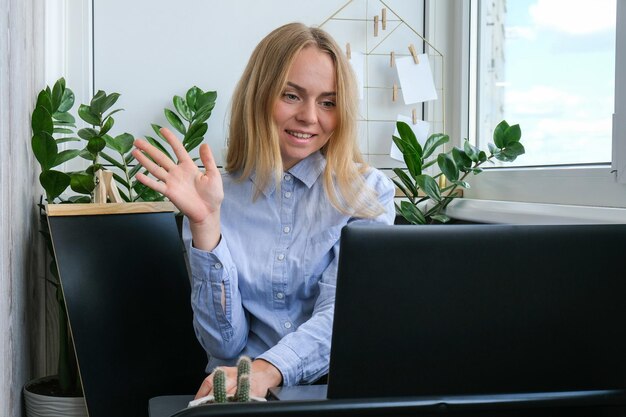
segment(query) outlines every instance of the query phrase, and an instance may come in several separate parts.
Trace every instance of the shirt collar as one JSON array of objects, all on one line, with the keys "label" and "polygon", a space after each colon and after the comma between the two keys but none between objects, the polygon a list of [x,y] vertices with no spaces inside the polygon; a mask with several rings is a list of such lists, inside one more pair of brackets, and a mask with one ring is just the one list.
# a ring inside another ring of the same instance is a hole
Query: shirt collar
[{"label": "shirt collar", "polygon": [[[326,158],[318,151],[317,151],[299,162],[290,169],[287,172],[310,188],[314,185],[318,178],[324,170],[326,165]],[[274,192],[276,188],[276,184],[271,181],[263,192],[263,194],[267,197],[271,196]],[[256,184],[256,172],[253,172],[250,178],[252,182]]]}]

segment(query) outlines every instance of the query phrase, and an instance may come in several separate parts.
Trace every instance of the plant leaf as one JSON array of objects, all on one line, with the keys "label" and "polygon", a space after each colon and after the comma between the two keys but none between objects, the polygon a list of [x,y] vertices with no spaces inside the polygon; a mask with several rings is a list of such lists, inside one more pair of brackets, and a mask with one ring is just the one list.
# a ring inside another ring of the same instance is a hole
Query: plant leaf
[{"label": "plant leaf", "polygon": [[53,131],[53,123],[52,118],[49,112],[43,106],[39,106],[34,109],[31,119],[31,126],[34,133],[45,132],[52,135]]},{"label": "plant leaf", "polygon": [[429,197],[436,202],[441,202],[441,193],[438,185],[434,178],[428,175],[420,175],[415,178],[417,186]]},{"label": "plant leaf", "polygon": [[114,120],[112,117],[108,116],[105,121],[99,133],[100,136],[102,136],[109,132],[111,128],[112,128],[114,124]]},{"label": "plant leaf", "polygon": [[79,137],[85,140],[88,140],[94,137],[98,136],[98,132],[95,129],[91,128],[82,128],[84,129],[80,129],[77,133]]},{"label": "plant leaf", "polygon": [[213,107],[214,107],[214,103],[210,104],[200,108],[193,116],[192,118],[192,122],[197,123],[202,123],[204,122],[211,116]]},{"label": "plant leaf", "polygon": [[76,157],[80,154],[80,150],[73,149],[70,149],[59,152],[54,163],[54,166],[57,166],[63,163],[75,158]]},{"label": "plant leaf", "polygon": [[431,216],[432,219],[438,221],[442,223],[446,223],[450,221],[450,217],[446,216],[448,215],[440,214],[436,214]]},{"label": "plant leaf", "polygon": [[435,150],[440,146],[448,142],[449,142],[449,136],[444,134],[439,133],[437,134],[433,134],[429,137],[425,143],[423,150],[423,159],[425,159],[432,155]]},{"label": "plant leaf", "polygon": [[521,136],[521,129],[518,123],[517,125],[510,126],[504,131],[503,140],[506,148],[514,143],[519,143]]},{"label": "plant leaf", "polygon": [[454,147],[452,150],[452,156],[456,164],[460,171],[466,172],[470,169],[472,165],[472,161],[466,153],[458,147]]},{"label": "plant leaf", "polygon": [[203,93],[196,97],[196,101],[195,105],[197,109],[201,109],[206,106],[210,106],[211,111],[215,104],[217,97],[217,91],[208,91]]},{"label": "plant leaf", "polygon": [[90,139],[89,140],[87,146],[88,151],[94,156],[104,149],[106,145],[106,141],[101,137],[94,137]]},{"label": "plant leaf", "polygon": [[75,122],[75,118],[70,113],[64,112],[56,112],[52,114],[53,119],[57,121],[70,124],[74,124]]},{"label": "plant leaf", "polygon": [[[107,152],[102,151],[99,155],[105,160],[108,162],[121,170],[124,170],[124,165],[111,156],[106,153]],[[109,146],[109,142],[107,139],[107,146]]]},{"label": "plant leaf", "polygon": [[59,107],[57,109],[57,113],[64,113],[68,111],[73,107],[75,100],[75,96],[72,90],[68,88],[65,88]]},{"label": "plant leaf", "polygon": [[110,94],[104,99],[103,106],[100,112],[103,113],[107,111],[110,108],[116,103],[120,96],[120,94],[115,92]]},{"label": "plant leaf", "polygon": [[70,176],[70,186],[72,190],[78,193],[83,194],[90,194],[95,187],[94,176],[84,173],[71,173]]},{"label": "plant leaf", "polygon": [[502,120],[496,127],[494,130],[493,134],[493,138],[495,145],[499,148],[503,148],[505,145],[505,132],[509,127],[508,123],[504,120]]},{"label": "plant leaf", "polygon": [[412,195],[408,195],[405,193],[409,198],[413,198],[417,197],[418,191],[416,186],[409,176],[401,169],[399,168],[394,168],[393,171],[400,179],[407,189],[408,190],[412,193]]},{"label": "plant leaf", "polygon": [[115,137],[115,141],[119,144],[120,153],[123,155],[129,152],[132,148],[134,143],[134,136],[128,133],[124,133]]},{"label": "plant leaf", "polygon": [[41,173],[39,177],[40,183],[46,192],[48,203],[52,203],[54,199],[64,192],[66,188],[70,185],[70,176],[67,174],[59,171],[51,170],[46,170]]},{"label": "plant leaf", "polygon": [[426,219],[423,213],[414,205],[406,201],[402,201],[400,207],[400,214],[408,221],[413,224],[426,224]]},{"label": "plant leaf", "polygon": [[172,111],[166,108],[164,111],[166,117],[170,124],[179,132],[184,135],[186,133],[186,129],[184,125],[178,116]]},{"label": "plant leaf", "polygon": [[41,107],[45,108],[48,112],[49,114],[53,114],[53,110],[52,103],[50,95],[47,90],[42,90],[38,95],[35,107]]},{"label": "plant leaf", "polygon": [[78,112],[79,117],[86,122],[90,124],[95,126],[99,126],[101,122],[100,117],[100,116],[94,114],[89,106],[87,106],[83,104],[82,103],[79,107]]},{"label": "plant leaf", "polygon": [[448,154],[441,153],[438,155],[437,162],[439,167],[441,171],[448,180],[452,182],[458,180],[459,176],[459,171],[452,157]]},{"label": "plant leaf", "polygon": [[151,144],[156,147],[173,161],[175,161],[170,154],[163,146],[162,144],[157,141],[154,138],[147,136],[144,138]]},{"label": "plant leaf", "polygon": [[411,128],[407,123],[401,121],[397,121],[396,126],[398,131],[401,139],[409,143],[412,148],[417,152],[420,158],[421,158],[423,154],[421,146],[417,140],[415,134]]},{"label": "plant leaf", "polygon": [[190,125],[186,135],[183,140],[183,144],[198,137],[202,137],[208,129],[208,125],[205,123],[197,123],[195,122]]},{"label": "plant leaf", "polygon": [[463,148],[466,154],[470,159],[473,162],[479,162],[479,154],[480,150],[469,142],[469,140],[465,139],[464,141]]},{"label": "plant leaf", "polygon": [[175,95],[173,98],[173,103],[176,110],[182,118],[183,117],[186,121],[190,121],[192,116],[191,112],[186,102],[182,97]]},{"label": "plant leaf", "polygon": [[195,86],[193,86],[187,91],[186,96],[186,100],[188,107],[192,110],[197,110],[196,103],[196,98],[202,94],[202,90]]},{"label": "plant leaf", "polygon": [[53,167],[57,157],[58,151],[58,147],[56,142],[50,134],[44,131],[34,134],[31,140],[31,146],[34,154],[41,167],[42,171],[46,171]]}]

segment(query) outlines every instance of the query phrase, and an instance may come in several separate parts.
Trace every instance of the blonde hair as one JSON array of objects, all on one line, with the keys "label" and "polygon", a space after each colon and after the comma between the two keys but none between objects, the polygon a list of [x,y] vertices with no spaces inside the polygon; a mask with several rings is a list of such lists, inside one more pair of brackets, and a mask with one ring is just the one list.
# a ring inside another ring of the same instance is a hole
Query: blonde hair
[{"label": "blonde hair", "polygon": [[240,173],[240,180],[247,178],[255,171],[256,197],[273,179],[279,187],[283,170],[278,133],[273,118],[273,110],[276,102],[283,92],[291,66],[300,51],[305,47],[314,46],[330,55],[335,68],[337,125],[330,139],[321,150],[326,159],[326,167],[323,175],[325,191],[332,205],[343,213],[360,217],[372,218],[384,212],[374,190],[366,184],[363,175],[368,168],[358,148],[356,123],[358,114],[356,82],[350,64],[334,40],[325,31],[298,23],[290,23],[274,30],[257,45],[233,94],[226,165],[226,170],[231,173]]}]

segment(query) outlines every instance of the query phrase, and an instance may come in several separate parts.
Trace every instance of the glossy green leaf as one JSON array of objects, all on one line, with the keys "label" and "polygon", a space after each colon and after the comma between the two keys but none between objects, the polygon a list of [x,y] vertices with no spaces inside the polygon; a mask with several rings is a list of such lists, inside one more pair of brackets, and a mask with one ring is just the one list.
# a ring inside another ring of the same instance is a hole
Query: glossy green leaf
[{"label": "glossy green leaf", "polygon": [[202,90],[195,86],[189,89],[186,94],[186,100],[188,107],[192,110],[197,110],[196,103],[196,98],[200,95],[202,94]]},{"label": "glossy green leaf", "polygon": [[83,104],[82,103],[79,107],[78,112],[79,117],[86,122],[90,124],[95,126],[99,126],[101,122],[100,118],[99,116],[94,114],[89,106],[87,106]]},{"label": "glossy green leaf", "polygon": [[415,183],[411,179],[401,168],[394,168],[393,171],[403,183],[407,190],[411,192],[411,195],[407,195],[405,192],[406,197],[412,198],[416,197],[418,193]]},{"label": "glossy green leaf", "polygon": [[105,92],[102,90],[98,90],[96,94],[91,99],[89,107],[90,107],[93,114],[96,115],[102,115],[103,111],[104,104],[107,97]]},{"label": "glossy green leaf", "polygon": [[53,131],[54,134],[72,134],[74,133],[73,130],[65,128],[54,128]]},{"label": "glossy green leaf", "polygon": [[77,133],[79,137],[85,140],[88,140],[94,137],[98,136],[98,131],[92,128],[82,128],[84,129],[80,129]]},{"label": "glossy green leaf", "polygon": [[506,148],[514,143],[519,143],[521,136],[521,129],[518,123],[517,125],[510,126],[505,130],[503,140]]},{"label": "glossy green leaf", "polygon": [[106,141],[101,137],[94,137],[90,139],[89,140],[87,146],[88,151],[93,155],[97,154],[104,149],[106,145]]},{"label": "glossy green leaf", "polygon": [[399,120],[396,124],[397,129],[401,139],[409,143],[413,150],[417,152],[419,158],[421,158],[423,154],[422,148],[417,139],[414,132],[408,124]]},{"label": "glossy green leaf", "polygon": [[116,103],[120,96],[120,94],[118,93],[112,93],[108,95],[104,101],[102,110],[100,111],[103,113],[107,111],[110,108]]},{"label": "glossy green leaf", "polygon": [[422,169],[421,160],[416,153],[404,153],[403,155],[404,161],[410,174],[414,178],[422,174]]},{"label": "glossy green leaf", "polygon": [[457,185],[465,189],[470,189],[471,187],[469,183],[465,181],[457,180],[458,181],[453,181],[453,184]]},{"label": "glossy green leaf", "polygon": [[162,127],[156,124],[151,124],[151,125],[153,129],[160,139],[161,139],[166,142],[168,142],[167,141],[160,131],[160,130]]},{"label": "glossy green leaf", "polygon": [[71,173],[70,176],[70,186],[72,190],[78,193],[83,194],[90,194],[94,190],[95,186],[94,176],[84,173]]},{"label": "glossy green leaf", "polygon": [[437,163],[441,171],[448,180],[453,181],[458,180],[459,176],[459,171],[453,159],[450,155],[441,153],[442,154],[438,154]]},{"label": "glossy green leaf", "polygon": [[38,95],[35,107],[42,107],[46,109],[49,115],[53,113],[53,109],[50,95],[46,90],[42,90]]},{"label": "glossy green leaf", "polygon": [[205,123],[195,123],[195,122],[190,125],[186,135],[183,140],[183,144],[190,140],[197,138],[202,138],[205,133],[206,133],[208,129],[208,125]]},{"label": "glossy green leaf", "polygon": [[56,142],[52,136],[46,132],[39,132],[32,136],[31,143],[32,149],[35,157],[41,166],[42,172],[53,167],[57,157],[58,151],[58,147]]},{"label": "glossy green leaf", "polygon": [[57,109],[57,112],[62,113],[69,111],[73,106],[75,101],[75,96],[72,90],[68,88],[65,88],[60,105]]},{"label": "glossy green leaf", "polygon": [[60,105],[62,100],[63,95],[65,88],[65,80],[62,78],[55,83],[52,90],[51,99],[52,109],[51,113],[56,112]]},{"label": "glossy green leaf", "polygon": [[55,112],[52,116],[55,121],[71,124],[75,124],[75,120],[74,116],[69,113],[65,112]]},{"label": "glossy green leaf", "polygon": [[490,152],[491,155],[494,155],[498,148],[492,143],[488,143],[488,148]]},{"label": "glossy green leaf", "polygon": [[452,149],[452,156],[456,164],[460,171],[466,172],[470,169],[472,165],[472,161],[469,157],[464,151],[457,147]]},{"label": "glossy green leaf", "polygon": [[197,137],[187,141],[183,144],[185,149],[188,153],[190,152],[202,143],[203,139],[203,137]]},{"label": "glossy green leaf", "polygon": [[412,196],[410,192],[403,184],[394,178],[392,178],[392,181],[395,185],[402,193],[402,194],[408,198],[412,198]]},{"label": "glossy green leaf", "polygon": [[463,148],[465,152],[465,154],[469,157],[472,162],[479,162],[479,155],[480,149],[475,146],[474,146],[466,139],[465,139],[463,144]]},{"label": "glossy green leaf", "polygon": [[408,221],[413,224],[426,224],[426,219],[423,213],[414,205],[406,201],[402,201],[400,207],[400,214]]},{"label": "glossy green leaf", "polygon": [[53,170],[46,170],[41,173],[39,177],[40,183],[44,189],[49,203],[52,203],[54,199],[61,195],[70,184],[70,176],[65,173]]},{"label": "glossy green leaf", "polygon": [[449,136],[444,134],[438,133],[439,134],[434,134],[429,137],[425,143],[423,150],[423,159],[430,157],[436,149],[449,141]]},{"label": "glossy green leaf", "polygon": [[203,93],[196,97],[196,109],[201,109],[206,106],[210,106],[211,110],[214,106],[217,98],[217,92],[215,91],[210,91]]},{"label": "glossy green leaf", "polygon": [[109,132],[113,126],[115,121],[114,120],[111,116],[107,117],[99,133],[100,136],[102,136]]},{"label": "glossy green leaf", "polygon": [[429,197],[436,202],[441,202],[441,195],[439,187],[436,181],[431,176],[427,175],[418,175],[415,179],[417,186]]},{"label": "glossy green leaf", "polygon": [[79,196],[71,196],[68,200],[69,202],[74,203],[79,203],[86,204],[91,203],[91,200],[90,196],[81,195]]},{"label": "glossy green leaf", "polygon": [[57,144],[59,144],[69,142],[80,142],[81,140],[80,138],[76,137],[64,137],[66,138],[62,138],[56,139]]},{"label": "glossy green leaf", "polygon": [[201,108],[193,115],[192,120],[195,123],[202,123],[209,119],[212,113],[213,105],[208,105]]},{"label": "glossy green leaf", "polygon": [[126,181],[126,180],[116,173],[113,173],[113,177],[116,181],[118,183],[125,188],[129,189],[129,185]]},{"label": "glossy green leaf", "polygon": [[493,134],[493,138],[495,145],[499,148],[503,148],[505,145],[505,133],[506,131],[509,127],[508,123],[504,120],[498,124],[494,130]]},{"label": "glossy green leaf", "polygon": [[451,220],[450,217],[444,214],[436,214],[431,216],[432,219],[437,221],[441,223],[446,223],[450,221]]},{"label": "glossy green leaf", "polygon": [[185,100],[181,97],[177,95],[173,97],[173,103],[176,110],[182,118],[186,120],[186,121],[190,121],[192,117],[191,111],[190,110]]},{"label": "glossy green leaf", "polygon": [[53,166],[57,166],[70,160],[75,158],[76,157],[80,154],[80,150],[72,149],[67,149],[69,150],[65,150],[58,153],[56,159]]},{"label": "glossy green leaf", "polygon": [[186,133],[186,129],[184,125],[178,116],[172,111],[166,108],[164,111],[166,117],[170,124],[179,132],[184,135]]},{"label": "glossy green leaf", "polygon": [[119,144],[120,152],[121,154],[125,154],[129,152],[132,148],[134,143],[134,136],[128,133],[124,133],[115,137],[115,141]]},{"label": "glossy green leaf", "polygon": [[53,123],[52,118],[49,112],[42,106],[39,106],[34,109],[31,119],[31,126],[34,133],[45,132],[52,135],[53,131]]}]

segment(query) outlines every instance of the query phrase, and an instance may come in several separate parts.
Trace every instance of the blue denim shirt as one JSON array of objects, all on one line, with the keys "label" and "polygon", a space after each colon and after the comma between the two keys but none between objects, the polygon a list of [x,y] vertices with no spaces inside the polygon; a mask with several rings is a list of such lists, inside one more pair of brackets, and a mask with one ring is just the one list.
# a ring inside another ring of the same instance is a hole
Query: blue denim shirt
[{"label": "blue denim shirt", "polygon": [[[221,210],[221,241],[213,251],[207,252],[192,247],[190,231],[186,219],[183,233],[192,275],[192,305],[196,335],[209,356],[208,373],[218,365],[233,364],[240,355],[267,360],[279,369],[285,386],[313,382],[328,371],[335,293],[340,232],[342,227],[351,222],[393,224],[395,213],[393,201],[394,185],[384,174],[372,168],[366,175],[366,181],[377,193],[386,212],[375,219],[357,219],[341,213],[332,206],[324,191],[322,174],[326,161],[319,151],[300,162],[283,175],[278,196],[275,185],[270,186],[254,201],[254,176],[239,183],[229,174],[223,174],[225,196]],[[226,309],[221,308],[223,295]]]}]

